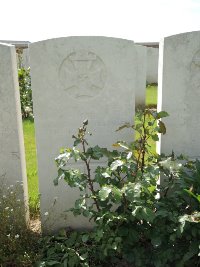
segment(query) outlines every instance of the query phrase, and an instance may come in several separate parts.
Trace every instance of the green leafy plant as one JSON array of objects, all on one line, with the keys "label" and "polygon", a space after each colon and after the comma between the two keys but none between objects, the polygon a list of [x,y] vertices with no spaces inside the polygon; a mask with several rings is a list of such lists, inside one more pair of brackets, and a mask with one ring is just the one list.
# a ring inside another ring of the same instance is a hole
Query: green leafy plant
[{"label": "green leafy plant", "polygon": [[[135,141],[129,144],[124,141],[120,141],[114,144],[115,150],[111,151],[105,148],[101,148],[97,145],[91,148],[86,138],[88,121],[84,121],[77,134],[73,136],[74,144],[72,148],[61,149],[61,153],[56,159],[58,170],[58,177],[53,181],[56,186],[62,178],[69,186],[79,188],[80,192],[80,198],[76,200],[75,205],[70,210],[75,216],[82,215],[95,223],[93,231],[85,233],[72,233],[77,236],[76,242],[68,243],[69,236],[57,237],[56,245],[49,240],[43,266],[58,266],[66,260],[66,266],[133,266],[137,267],[144,266],[152,267],[175,266],[199,266],[199,251],[200,229],[199,202],[199,187],[192,188],[199,180],[199,165],[198,161],[192,163],[181,157],[175,158],[174,153],[169,157],[161,157],[156,154],[152,154],[150,150],[150,140],[159,141],[159,134],[166,134],[166,127],[161,119],[169,115],[165,112],[154,112],[147,110],[137,113],[137,125],[126,124],[117,129],[132,128],[138,135]],[[86,172],[68,167],[68,161],[73,159],[75,162],[82,161],[86,168]],[[90,166],[91,161],[97,161],[102,158],[107,159],[105,166],[98,166],[93,173]],[[164,176],[165,182],[159,186],[159,179],[160,175]],[[56,252],[57,247],[59,251],[59,258]],[[49,260],[56,262],[50,264]]]},{"label": "green leafy plant", "polygon": [[30,73],[30,69],[21,68],[19,69],[18,70],[18,76],[20,93],[21,109],[22,117],[23,119],[30,118],[28,119],[33,119],[33,108],[32,95],[31,82]]},{"label": "green leafy plant", "polygon": [[14,267],[33,266],[33,264],[39,257],[39,250],[38,241],[40,236],[30,230],[29,226],[25,220],[25,208],[22,197],[23,195],[22,185],[19,181],[17,184],[8,186],[2,181],[0,187],[0,251],[0,267]]}]

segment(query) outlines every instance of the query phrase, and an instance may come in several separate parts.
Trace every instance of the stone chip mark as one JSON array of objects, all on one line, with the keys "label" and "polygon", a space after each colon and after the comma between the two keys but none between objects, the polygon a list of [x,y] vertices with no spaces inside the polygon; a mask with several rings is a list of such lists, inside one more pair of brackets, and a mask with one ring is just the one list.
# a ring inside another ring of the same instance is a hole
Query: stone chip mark
[{"label": "stone chip mark", "polygon": [[192,65],[199,67],[200,67],[200,50],[198,50],[194,55],[192,61]]},{"label": "stone chip mark", "polygon": [[90,98],[95,96],[99,94],[105,85],[106,79],[106,69],[105,65],[101,59],[95,53],[85,50],[80,50],[69,54],[63,61],[60,67],[59,74],[60,82],[63,89],[68,92],[69,95],[74,98]]},{"label": "stone chip mark", "polygon": [[195,87],[193,88],[199,87],[199,83],[200,81],[199,77],[200,69],[200,50],[199,50],[195,52],[191,62],[190,69],[190,86]]},{"label": "stone chip mark", "polygon": [[13,152],[15,151],[11,152],[11,155],[16,158],[19,159],[20,159],[19,153],[17,152]]}]

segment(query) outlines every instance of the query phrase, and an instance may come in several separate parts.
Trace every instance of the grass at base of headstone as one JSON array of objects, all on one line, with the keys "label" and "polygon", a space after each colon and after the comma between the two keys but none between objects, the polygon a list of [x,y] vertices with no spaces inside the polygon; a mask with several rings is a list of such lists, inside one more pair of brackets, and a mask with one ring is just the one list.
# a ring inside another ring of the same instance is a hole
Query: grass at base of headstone
[{"label": "grass at base of headstone", "polygon": [[146,107],[149,108],[157,108],[157,85],[151,84],[153,85],[147,85],[146,90]]},{"label": "grass at base of headstone", "polygon": [[37,165],[36,150],[35,135],[34,122],[33,122],[29,120],[24,120],[23,123],[24,139],[25,147],[26,159],[26,163],[28,182],[29,202],[31,216],[35,216],[39,214],[39,195],[38,184]]}]

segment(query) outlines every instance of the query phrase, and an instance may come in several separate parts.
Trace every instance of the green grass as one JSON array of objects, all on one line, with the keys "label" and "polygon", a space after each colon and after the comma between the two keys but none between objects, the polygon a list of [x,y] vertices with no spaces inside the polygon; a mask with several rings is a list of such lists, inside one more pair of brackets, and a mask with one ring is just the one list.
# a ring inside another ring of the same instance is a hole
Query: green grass
[{"label": "green grass", "polygon": [[39,208],[39,199],[38,194],[39,196],[38,185],[37,164],[36,152],[35,135],[34,123],[33,122],[28,120],[24,120],[23,122],[24,140],[25,145],[26,161],[27,172],[28,182],[29,202],[30,206],[30,211],[32,215],[36,214],[38,212]]},{"label": "green grass", "polygon": [[[26,161],[27,171],[28,181],[28,185],[30,210],[32,215],[36,215],[39,210],[39,201],[38,194],[39,196],[38,185],[37,164],[36,154],[35,133],[34,124],[33,122],[28,120],[24,120],[23,122],[24,138],[25,143]],[[147,86],[146,95],[146,106],[149,108],[156,108],[157,100],[157,86],[152,85],[148,85],[150,86]],[[155,142],[152,141],[150,145],[153,153],[156,149]]]},{"label": "green grass", "polygon": [[146,91],[146,106],[150,108],[156,108],[157,104],[157,86],[155,85],[148,85]]},{"label": "green grass", "polygon": [[[151,84],[153,85],[148,85],[146,89],[146,107],[149,108],[156,108],[157,106],[157,85],[155,85]],[[156,143],[152,140],[151,140],[149,145],[151,146],[151,150],[154,154],[156,151]]]}]

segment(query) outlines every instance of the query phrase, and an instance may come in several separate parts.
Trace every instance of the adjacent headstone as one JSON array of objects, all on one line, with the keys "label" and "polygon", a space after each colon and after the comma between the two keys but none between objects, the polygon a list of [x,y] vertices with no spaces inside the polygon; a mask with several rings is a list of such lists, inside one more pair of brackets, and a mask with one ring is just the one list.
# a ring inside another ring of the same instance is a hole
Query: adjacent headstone
[{"label": "adjacent headstone", "polygon": [[[118,127],[126,122],[133,122],[134,117],[135,103],[134,95],[137,87],[136,82],[137,67],[139,63],[135,46],[132,41],[112,38],[100,37],[70,37],[54,39],[33,43],[29,46],[30,52],[31,74],[32,82],[36,137],[39,174],[39,189],[41,196],[41,216],[43,228],[47,217],[44,214],[50,210],[55,197],[58,200],[47,221],[49,226],[53,222],[53,218],[56,218],[54,228],[70,226],[74,228],[85,228],[91,225],[83,218],[74,218],[73,215],[67,214],[67,222],[60,216],[62,212],[72,207],[77,196],[77,192],[68,187],[65,182],[61,181],[57,188],[53,184],[53,180],[57,175],[57,171],[54,159],[59,153],[60,147],[72,147],[73,141],[72,136],[82,124],[83,120],[87,118],[89,121],[89,126],[88,130],[93,134],[89,139],[90,144],[105,147],[112,148],[112,144],[118,140],[123,140],[132,141],[133,137],[132,132],[126,131],[115,131]],[[83,169],[83,165],[79,162],[76,166]],[[97,165],[94,161],[91,168],[95,168]],[[76,165],[71,164],[71,168]]]},{"label": "adjacent headstone", "polygon": [[8,185],[15,185],[17,181],[22,182],[24,187],[24,197],[26,205],[28,200],[27,185],[26,171],[25,156],[21,114],[20,101],[18,82],[17,73],[17,68],[15,47],[11,45],[0,44],[0,181]]},{"label": "adjacent headstone", "polygon": [[147,84],[158,83],[158,66],[159,52],[159,48],[147,47],[147,67],[146,74],[147,72],[146,79]]},{"label": "adjacent headstone", "polygon": [[146,96],[146,80],[147,62],[147,49],[145,46],[137,45],[136,45],[135,44],[137,60],[136,58],[137,64],[136,85],[135,96],[135,103],[136,109],[139,108],[144,108],[145,104]]},{"label": "adjacent headstone", "polygon": [[200,31],[196,32],[193,32],[181,34],[165,38],[160,44],[159,67],[158,105],[158,111],[163,110],[168,112],[170,116],[165,119],[167,130],[166,135],[162,136],[157,148],[158,152],[169,154],[173,151],[177,154],[181,154],[182,153],[191,157],[195,158],[200,156],[200,144],[199,140],[200,124],[200,118],[199,114],[200,108]]},{"label": "adjacent headstone", "polygon": [[29,49],[27,48],[25,49],[23,49],[22,58],[22,66],[27,69],[30,67],[30,62],[29,53]]}]

